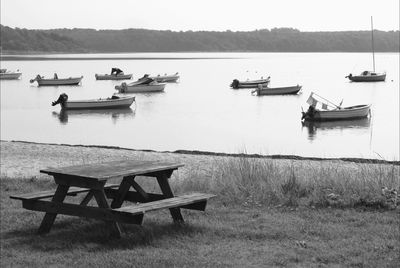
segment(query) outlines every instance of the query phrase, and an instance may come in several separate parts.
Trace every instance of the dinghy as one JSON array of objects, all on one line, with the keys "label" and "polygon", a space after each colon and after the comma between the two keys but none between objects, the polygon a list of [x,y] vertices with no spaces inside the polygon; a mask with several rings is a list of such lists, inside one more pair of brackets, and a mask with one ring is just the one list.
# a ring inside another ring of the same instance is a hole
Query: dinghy
[{"label": "dinghy", "polygon": [[326,121],[343,120],[347,120],[358,119],[367,117],[370,113],[371,104],[364,104],[346,107],[342,107],[341,104],[337,105],[312,92],[311,93],[307,101],[310,106],[306,112],[302,111],[302,120],[309,121]]},{"label": "dinghy", "polygon": [[114,95],[110,98],[101,99],[77,100],[68,100],[68,94],[62,93],[57,100],[52,102],[52,106],[59,104],[61,105],[62,109],[69,109],[69,110],[73,109],[77,110],[78,109],[106,109],[125,108],[130,107],[135,100],[135,96],[120,96]]}]

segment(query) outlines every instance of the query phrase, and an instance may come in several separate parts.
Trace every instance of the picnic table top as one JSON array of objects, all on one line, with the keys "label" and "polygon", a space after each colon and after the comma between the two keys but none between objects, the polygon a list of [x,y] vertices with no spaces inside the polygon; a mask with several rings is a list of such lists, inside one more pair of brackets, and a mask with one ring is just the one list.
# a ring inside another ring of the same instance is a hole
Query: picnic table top
[{"label": "picnic table top", "polygon": [[64,175],[85,178],[98,179],[102,180],[122,176],[129,176],[142,175],[162,171],[174,170],[180,167],[184,166],[184,164],[165,161],[143,161],[122,159],[124,160],[101,163],[96,163],[63,167],[53,168],[48,168],[40,170],[41,173],[45,173],[51,175]]}]

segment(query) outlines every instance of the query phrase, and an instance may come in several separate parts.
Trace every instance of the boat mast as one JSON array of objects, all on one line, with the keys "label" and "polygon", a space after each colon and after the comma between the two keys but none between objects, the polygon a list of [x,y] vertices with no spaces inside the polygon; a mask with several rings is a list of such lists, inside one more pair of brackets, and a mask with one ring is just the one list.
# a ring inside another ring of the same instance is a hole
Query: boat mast
[{"label": "boat mast", "polygon": [[374,32],[373,27],[373,18],[371,15],[371,26],[372,42],[372,46],[373,62],[373,70],[375,73],[375,63],[374,48],[374,39],[373,30]]}]

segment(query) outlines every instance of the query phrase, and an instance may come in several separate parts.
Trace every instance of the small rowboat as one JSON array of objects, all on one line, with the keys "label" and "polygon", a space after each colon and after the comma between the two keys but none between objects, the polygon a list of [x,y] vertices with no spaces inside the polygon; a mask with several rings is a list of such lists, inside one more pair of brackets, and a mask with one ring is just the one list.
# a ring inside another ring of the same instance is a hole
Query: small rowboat
[{"label": "small rowboat", "polygon": [[301,90],[302,86],[296,85],[297,86],[281,87],[277,87],[271,88],[271,87],[259,85],[257,89],[252,92],[253,93],[255,92],[258,96],[265,95],[279,95],[296,94]]},{"label": "small rowboat", "polygon": [[127,84],[124,82],[120,85],[115,87],[119,92],[120,93],[138,93],[155,92],[159,92],[164,90],[166,84],[164,83],[159,83],[155,81],[147,75],[144,75],[143,77],[134,82]]},{"label": "small rowboat", "polygon": [[369,71],[365,71],[358,75],[352,75],[351,73],[347,76],[345,77],[347,78],[351,81],[356,82],[374,82],[385,81],[386,75],[386,73],[378,73]]},{"label": "small rowboat", "polygon": [[84,76],[79,77],[59,78],[55,75],[56,76],[52,79],[46,79],[43,77],[39,75],[38,74],[35,78],[30,80],[30,83],[34,83],[36,80],[38,84],[38,86],[50,86],[69,85],[78,85],[81,81],[83,77]]},{"label": "small rowboat", "polygon": [[269,77],[265,79],[262,78],[258,80],[254,80],[240,81],[236,79],[234,79],[230,86],[235,89],[242,88],[256,88],[261,84],[262,86],[266,86],[268,85],[270,81],[270,77]]},{"label": "small rowboat", "polygon": [[62,109],[70,109],[68,110],[76,109],[74,110],[81,109],[106,109],[125,108],[130,107],[135,100],[135,96],[118,96],[114,95],[110,98],[103,99],[79,100],[68,100],[68,94],[62,93],[57,100],[52,102],[52,106],[59,104],[61,105]]},{"label": "small rowboat", "polygon": [[[326,121],[343,120],[347,120],[358,119],[367,117],[370,113],[370,109],[371,105],[367,104],[358,105],[347,107],[341,107],[341,105],[336,105],[329,101],[324,99],[316,94],[312,92],[307,102],[310,105],[307,112],[302,112],[302,120],[309,121]],[[321,99],[323,99],[323,101],[318,100],[312,96],[316,95]],[[318,107],[320,103],[321,108]]]},{"label": "small rowboat", "polygon": [[172,82],[177,82],[177,81],[180,77],[178,73],[178,72],[172,75],[168,75],[166,74],[162,76],[161,75],[149,77],[151,78],[157,82],[159,83]]},{"label": "small rowboat", "polygon": [[19,79],[22,74],[22,73],[17,70],[16,72],[13,72],[6,69],[0,69],[0,79],[8,80],[12,80]]},{"label": "small rowboat", "polygon": [[97,80],[130,80],[132,78],[132,74],[95,74],[96,81]]}]

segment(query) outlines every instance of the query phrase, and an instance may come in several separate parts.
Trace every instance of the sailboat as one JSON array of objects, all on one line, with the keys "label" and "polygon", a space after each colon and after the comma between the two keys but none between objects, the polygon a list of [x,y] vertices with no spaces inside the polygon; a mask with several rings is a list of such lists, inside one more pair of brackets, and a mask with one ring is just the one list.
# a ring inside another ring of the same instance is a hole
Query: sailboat
[{"label": "sailboat", "polygon": [[371,25],[372,45],[373,65],[373,71],[364,71],[359,75],[352,75],[351,73],[347,76],[345,77],[347,78],[351,81],[356,82],[372,82],[385,81],[386,75],[386,73],[379,73],[375,72],[375,60],[374,49],[373,20],[371,15]]}]

